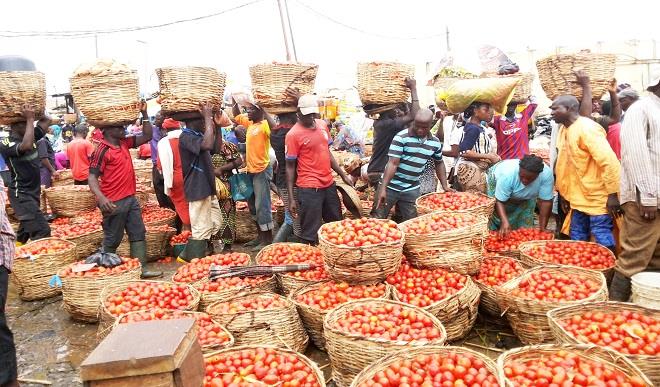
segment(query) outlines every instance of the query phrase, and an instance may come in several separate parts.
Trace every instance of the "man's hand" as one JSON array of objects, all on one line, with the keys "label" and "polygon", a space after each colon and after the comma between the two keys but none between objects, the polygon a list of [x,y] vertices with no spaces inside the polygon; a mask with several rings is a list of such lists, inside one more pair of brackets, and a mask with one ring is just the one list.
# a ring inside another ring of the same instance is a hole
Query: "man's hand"
[{"label": "man's hand", "polygon": [[101,196],[98,201],[99,207],[102,213],[106,215],[112,214],[117,207],[116,205],[104,196]]},{"label": "man's hand", "polygon": [[386,191],[382,186],[378,193],[377,202],[376,208],[381,208],[385,206],[386,202]]},{"label": "man's hand", "polygon": [[639,208],[640,212],[640,216],[646,221],[650,222],[655,220],[657,211],[658,211],[657,207],[653,206],[641,206],[640,204]]},{"label": "man's hand", "polygon": [[348,175],[344,173],[344,174],[341,175],[341,177],[344,183],[352,187],[354,187],[354,183],[353,182]]},{"label": "man's hand", "polygon": [[211,103],[209,102],[200,103],[199,106],[199,111],[205,119],[211,119],[213,116],[213,107]]},{"label": "man's hand", "polygon": [[[141,113],[146,113],[147,109],[147,104],[145,100],[143,99],[141,99],[138,104],[139,108],[139,110]],[[148,119],[148,118],[147,114],[143,115],[142,119]]]},{"label": "man's hand", "polygon": [[456,192],[456,190],[448,186],[444,187],[442,187],[443,191],[446,192]]},{"label": "man's hand", "polygon": [[299,89],[297,88],[287,87],[287,89],[285,91],[285,96],[296,101],[296,103],[301,96],[302,95]]},{"label": "man's hand", "polygon": [[606,206],[609,214],[613,219],[619,218],[623,213],[623,212],[620,205],[618,197],[616,193],[612,193],[614,194],[609,194],[608,197]]},{"label": "man's hand", "polygon": [[410,89],[416,87],[416,81],[414,78],[406,77],[404,81],[406,87]]},{"label": "man's hand", "polygon": [[295,199],[293,198],[289,198],[292,200],[289,200],[289,211],[291,215],[293,218],[297,218],[298,215],[297,210],[297,204]]},{"label": "man's hand", "polygon": [[511,231],[511,227],[507,219],[502,219],[502,221],[501,225],[499,229],[499,235],[501,238],[505,238]]},{"label": "man's hand", "polygon": [[578,84],[579,84],[584,87],[585,86],[589,85],[589,77],[585,70],[581,69],[575,71],[575,73],[577,80]]},{"label": "man's hand", "polygon": [[568,214],[570,211],[570,202],[566,200],[563,198],[560,199],[560,204],[561,208],[564,213],[564,214]]},{"label": "man's hand", "polygon": [[616,94],[617,92],[617,86],[618,88],[617,82],[615,78],[613,78],[608,86],[608,92]]},{"label": "man's hand", "polygon": [[35,107],[32,105],[28,104],[24,104],[22,107],[22,113],[21,111],[22,116],[26,118],[27,119],[34,119],[35,115]]}]

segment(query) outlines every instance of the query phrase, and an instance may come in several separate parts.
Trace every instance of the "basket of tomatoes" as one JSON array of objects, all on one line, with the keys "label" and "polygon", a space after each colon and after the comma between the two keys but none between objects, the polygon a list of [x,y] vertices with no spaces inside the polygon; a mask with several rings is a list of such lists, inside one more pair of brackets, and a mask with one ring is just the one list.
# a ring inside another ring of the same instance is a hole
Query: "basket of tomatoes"
[{"label": "basket of tomatoes", "polygon": [[170,209],[166,208],[159,207],[158,205],[152,205],[148,204],[150,205],[145,205],[142,209],[142,216],[145,226],[160,226],[167,225],[173,227],[175,226],[177,217],[176,212]]},{"label": "basket of tomatoes", "polygon": [[554,240],[552,241],[534,241],[526,242],[520,245],[520,259],[522,264],[528,267],[550,264],[557,265],[575,266],[602,272],[606,276],[612,274],[616,261],[616,257],[612,251],[597,243],[592,242],[565,240]]},{"label": "basket of tomatoes", "polygon": [[395,222],[390,220],[361,218],[362,219],[348,219],[324,224],[318,231],[319,247],[323,253],[326,272],[333,279],[337,281],[343,281],[353,284],[371,284],[384,281],[387,276],[396,272],[399,268],[405,239],[404,234]]},{"label": "basket of tomatoes", "polygon": [[245,293],[222,301],[216,302],[207,307],[207,312],[215,320],[226,327],[235,338],[237,345],[269,345],[291,349],[302,353],[307,346],[309,339],[298,314],[295,305],[291,301],[280,295],[274,293],[254,291]]},{"label": "basket of tomatoes", "polygon": [[638,387],[649,387],[653,386],[650,380],[641,372],[639,368],[623,356],[615,352],[599,346],[579,344],[571,345],[563,345],[549,344],[545,345],[529,346],[512,349],[500,355],[497,360],[497,365],[500,378],[506,387],[527,386],[551,386],[556,385]]},{"label": "basket of tomatoes", "polygon": [[412,348],[430,345],[443,345],[446,340],[446,332],[441,322],[429,312],[417,307],[396,301],[380,299],[363,299],[348,302],[335,308],[327,314],[324,320],[324,333],[327,350],[332,368],[333,379],[339,387],[350,386],[356,375],[369,365],[385,356],[407,348]]},{"label": "basket of tomatoes", "polygon": [[393,299],[424,309],[439,319],[446,331],[447,340],[452,341],[465,336],[472,328],[477,318],[480,295],[480,290],[469,276],[439,268],[435,269],[418,269],[404,262],[400,270],[388,278],[386,282],[394,288]]},{"label": "basket of tomatoes", "polygon": [[416,201],[416,206],[419,214],[422,215],[437,211],[467,211],[475,215],[480,215],[489,218],[493,213],[496,199],[480,193],[460,192],[455,192],[434,192],[420,196]]},{"label": "basket of tomatoes", "polygon": [[516,259],[520,257],[519,247],[523,242],[542,240],[549,240],[554,239],[553,233],[541,230],[537,228],[521,228],[512,231],[505,236],[501,236],[498,231],[490,231],[485,243],[485,247],[486,251],[500,255],[509,256]]},{"label": "basket of tomatoes", "polygon": [[194,283],[208,279],[211,265],[224,266],[245,266],[249,264],[251,259],[249,255],[244,253],[233,253],[217,254],[201,258],[194,258],[189,262],[178,267],[176,272],[172,275],[172,281],[176,283]]},{"label": "basket of tomatoes", "polygon": [[438,211],[403,222],[400,226],[406,235],[404,250],[405,255],[411,264],[417,267],[430,269],[443,268],[463,274],[473,274],[478,271],[483,255],[483,241],[487,234],[488,218],[466,212],[448,212]]},{"label": "basket of tomatoes", "polygon": [[45,191],[46,198],[53,212],[59,216],[70,217],[75,217],[78,213],[94,210],[97,205],[95,197],[87,185],[66,185],[47,188]]},{"label": "basket of tomatoes", "polygon": [[76,243],[57,238],[48,238],[30,242],[22,246],[16,248],[14,263],[11,275],[17,287],[19,297],[25,301],[29,301],[47,298],[58,295],[62,290],[58,287],[50,287],[49,281],[61,268],[75,261],[77,248]]},{"label": "basket of tomatoes", "polygon": [[219,301],[223,301],[245,292],[252,291],[277,292],[277,281],[275,275],[269,276],[243,277],[234,277],[222,278],[212,281],[205,279],[194,284],[195,288],[201,293],[200,310],[206,310],[212,304]]},{"label": "basket of tomatoes", "polygon": [[79,259],[84,259],[98,250],[102,243],[104,237],[102,228],[100,223],[74,223],[64,224],[52,227],[51,234],[54,237],[63,239],[75,243],[76,247],[77,257]]},{"label": "basket of tomatoes", "polygon": [[329,279],[323,264],[324,260],[322,251],[316,247],[298,243],[274,243],[263,248],[255,257],[255,262],[260,265],[279,265],[302,264],[312,264],[317,265],[315,269],[304,271],[289,272],[275,275],[278,280],[278,284],[284,295],[288,294],[307,285]]},{"label": "basket of tomatoes", "polygon": [[[464,347],[429,345],[417,348],[407,349],[388,355],[361,371],[352,382],[351,387],[364,387],[393,385],[412,374],[418,375],[417,379],[420,386],[475,385],[486,387],[499,387],[500,383],[497,367],[494,361],[484,355]],[[465,384],[457,384],[460,379]]]},{"label": "basket of tomatoes", "polygon": [[497,297],[500,308],[505,313],[513,331],[524,344],[540,344],[554,339],[547,317],[547,312],[555,308],[587,302],[604,301],[608,298],[606,280],[602,273],[591,270],[576,267],[556,266],[540,266],[528,270],[519,276],[496,288]]},{"label": "basket of tomatoes", "polygon": [[115,327],[120,324],[143,322],[141,321],[167,320],[189,318],[194,318],[198,327],[197,338],[204,354],[220,349],[231,347],[234,343],[234,339],[230,332],[220,324],[212,319],[207,313],[177,310],[172,310],[156,308],[151,310],[130,312],[123,315],[118,318],[115,323]]},{"label": "basket of tomatoes", "polygon": [[325,340],[323,334],[323,321],[327,313],[336,307],[344,303],[355,300],[365,298],[377,298],[390,299],[390,289],[387,285],[382,283],[373,285],[350,285],[344,282],[327,281],[308,285],[291,293],[289,298],[296,306],[301,319],[309,335],[317,348],[325,350]]},{"label": "basket of tomatoes", "polygon": [[613,350],[627,358],[638,367],[656,385],[660,385],[660,310],[648,308],[631,303],[611,302],[594,302],[557,308],[548,312],[548,318],[554,337],[559,343],[576,344],[593,344]]},{"label": "basket of tomatoes", "polygon": [[499,317],[501,313],[496,292],[495,287],[503,284],[522,273],[525,269],[518,261],[513,258],[507,256],[489,255],[483,260],[478,273],[472,276],[474,281],[481,291],[481,295],[479,307],[483,311],[492,316]]},{"label": "basket of tomatoes", "polygon": [[112,268],[96,266],[90,267],[83,261],[76,262],[62,269],[57,273],[62,282],[63,308],[74,320],[92,323],[98,321],[99,305],[99,298],[103,289],[107,286],[140,279],[141,267],[138,259],[121,257],[123,263]]},{"label": "basket of tomatoes", "polygon": [[[149,260],[156,260],[161,258],[165,254],[165,250],[170,239],[176,232],[176,228],[166,225],[155,226],[149,225],[145,227],[146,229],[145,239],[146,245],[146,255]],[[130,243],[127,235],[125,235],[117,249],[117,254],[125,256],[130,256]]]}]

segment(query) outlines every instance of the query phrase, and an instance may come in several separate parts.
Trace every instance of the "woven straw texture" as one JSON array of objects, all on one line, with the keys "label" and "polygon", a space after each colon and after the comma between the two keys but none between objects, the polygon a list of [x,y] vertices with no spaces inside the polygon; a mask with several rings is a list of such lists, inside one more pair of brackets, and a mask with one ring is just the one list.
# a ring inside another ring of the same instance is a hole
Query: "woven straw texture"
[{"label": "woven straw texture", "polygon": [[[593,242],[589,242],[568,240],[542,240],[538,241],[530,241],[519,244],[519,258],[522,264],[527,267],[534,267],[544,265],[548,265],[571,266],[569,265],[562,265],[558,263],[544,261],[534,256],[531,250],[536,247],[543,247],[549,243],[572,244],[587,244],[593,246],[598,246],[612,258],[614,263],[616,261],[616,257],[613,252],[603,246]],[[603,269],[592,269],[601,272],[607,277],[613,272],[614,265]]]},{"label": "woven straw texture", "polygon": [[96,207],[96,199],[93,193],[89,189],[79,188],[82,186],[74,186],[70,186],[49,188],[45,190],[47,200],[53,212],[59,216],[68,217],[74,217],[81,212],[94,210]]},{"label": "woven straw texture", "polygon": [[[339,387],[350,386],[355,376],[372,363],[386,356],[407,348],[413,348],[428,345],[443,345],[446,339],[446,332],[441,322],[430,313],[422,309],[396,301],[377,299],[362,299],[349,302],[334,309],[326,315],[323,325],[327,351],[331,362],[333,379]],[[392,341],[366,337],[359,334],[350,334],[336,329],[336,322],[346,316],[351,310],[374,304],[389,304],[403,306],[416,313],[431,318],[436,328],[440,330],[441,336],[438,340],[432,341],[416,342]]]},{"label": "woven straw texture", "polygon": [[226,81],[226,74],[209,67],[164,67],[162,68],[157,68],[156,72],[159,79],[161,106],[162,110],[169,113],[178,112],[198,112],[200,102],[210,102],[216,110],[221,109]]},{"label": "woven straw texture", "polygon": [[59,171],[59,176],[57,177],[53,177],[52,182],[52,186],[56,187],[61,186],[69,185],[73,185],[74,181],[72,173],[72,171],[68,169],[64,169]]},{"label": "woven straw texture", "polygon": [[127,124],[137,120],[139,111],[139,89],[137,71],[132,71],[93,75],[91,74],[75,75],[70,78],[71,93],[77,106],[87,119],[90,124],[97,126],[110,126]]},{"label": "woven straw texture", "polygon": [[507,75],[503,75],[499,77],[509,77],[518,78],[519,80],[514,92],[511,102],[523,102],[527,101],[532,94],[532,85],[534,78],[534,73],[517,73],[515,74]]},{"label": "woven straw texture", "polygon": [[[279,288],[282,294],[287,295],[310,284],[318,283],[320,280],[309,280],[297,278],[292,275],[288,275],[287,273],[278,273],[276,276]],[[288,245],[292,247],[298,246],[306,249],[310,249],[320,251],[317,247],[307,245],[298,243],[291,243],[285,242],[283,243],[273,243],[263,248],[255,257],[255,262],[257,265],[264,264],[263,259],[264,255],[277,248],[283,245]],[[314,263],[312,262],[301,262],[296,263]]]},{"label": "woven straw texture", "polygon": [[[242,286],[225,289],[214,292],[201,292],[201,298],[199,308],[202,311],[206,311],[210,305],[216,302],[226,301],[230,298],[238,296],[240,294],[253,291],[258,292],[258,291],[275,293],[277,290],[277,281],[275,275],[274,275],[252,286]],[[206,279],[193,284],[196,288],[209,280]]]},{"label": "woven straw texture", "polygon": [[541,84],[542,87],[549,99],[553,100],[557,97],[565,94],[572,95],[580,99],[582,98],[582,88],[577,82],[575,71],[579,69],[585,70],[589,77],[592,91],[592,97],[599,100],[605,92],[614,76],[616,64],[616,55],[612,54],[578,53],[580,54],[568,54],[551,56],[538,60],[536,64]]},{"label": "woven straw texture", "polygon": [[[477,195],[488,200],[488,203],[459,211],[467,211],[474,215],[480,215],[489,218],[493,215],[495,204],[495,198],[491,198],[486,195],[479,193],[460,192],[461,195]],[[419,215],[422,215],[437,211],[439,210],[423,204],[425,198],[436,196],[442,196],[445,194],[441,192],[435,192],[433,193],[425,194],[416,199],[416,207]],[[451,211],[449,210],[439,209],[442,211]]]},{"label": "woven straw texture", "polygon": [[169,209],[163,208],[161,208],[160,211],[164,211],[170,214],[169,215],[169,216],[159,220],[155,220],[150,222],[145,221],[145,226],[158,226],[167,225],[173,227],[175,226],[177,216],[175,211]]},{"label": "woven straw texture", "polygon": [[[499,317],[503,314],[499,306],[497,293],[495,290],[495,288],[482,283],[475,278],[471,278],[474,282],[479,288],[481,292],[479,307],[485,313],[495,317]],[[495,256],[491,255],[487,258],[494,259],[511,258],[516,259],[507,255]],[[522,271],[524,267],[517,261],[518,268]]]},{"label": "woven straw texture", "polygon": [[[557,342],[563,344],[591,344],[575,337],[561,326],[559,322],[569,319],[574,316],[580,316],[588,312],[619,313],[617,312],[628,311],[652,318],[660,322],[660,310],[643,307],[632,303],[612,302],[594,302],[592,303],[586,303],[553,309],[547,313],[550,326],[553,334]],[[660,385],[660,356],[654,356],[642,354],[635,355],[619,353],[624,356],[637,366],[655,385]]]},{"label": "woven straw texture", "polygon": [[[543,266],[527,270],[521,275],[496,288],[495,289],[501,310],[505,313],[514,333],[525,344],[539,344],[553,340],[553,335],[547,317],[547,312],[558,307],[572,305],[586,302],[603,301],[607,300],[608,295],[605,277],[600,272],[574,267],[550,266]],[[601,284],[601,288],[590,296],[579,301],[553,302],[510,296],[510,291],[518,286],[521,281],[528,278],[534,273],[541,270],[555,274],[563,274],[597,281]]]},{"label": "woven straw texture", "polygon": [[240,243],[241,242],[247,242],[256,239],[258,233],[258,229],[252,217],[248,208],[242,209],[236,209],[236,226],[235,241]]},{"label": "woven straw texture", "polygon": [[45,110],[46,98],[46,92],[45,77],[43,73],[32,71],[18,71],[12,72],[0,71],[0,125],[6,125],[27,120],[22,115],[23,105],[26,104],[32,105],[35,109],[35,118],[40,117]]},{"label": "woven straw texture", "polygon": [[98,250],[102,243],[104,236],[103,231],[100,227],[94,231],[79,236],[73,237],[64,237],[63,239],[67,240],[76,244],[77,259],[85,259],[92,254]]},{"label": "woven straw texture", "polygon": [[[150,260],[156,260],[163,257],[168,244],[171,237],[176,234],[176,229],[169,227],[167,231],[157,230],[152,230],[150,225],[146,229],[145,239],[147,247],[146,252],[146,257]],[[130,255],[130,243],[128,240],[128,236],[125,234],[120,244],[117,249],[117,255],[129,257]]]},{"label": "woven straw texture", "polygon": [[286,92],[287,88],[297,88],[302,95],[307,94],[313,91],[318,69],[318,65],[313,64],[293,63],[271,63],[250,66],[249,70],[251,78],[251,88],[255,101],[265,108],[272,114],[277,114],[284,111],[288,108],[297,109],[295,100],[287,97]]},{"label": "woven straw texture", "polygon": [[357,87],[359,95],[363,105],[374,104],[390,104],[404,102],[410,97],[410,91],[404,84],[405,77],[414,77],[414,66],[393,62],[373,62],[369,63],[359,63],[357,69]]}]

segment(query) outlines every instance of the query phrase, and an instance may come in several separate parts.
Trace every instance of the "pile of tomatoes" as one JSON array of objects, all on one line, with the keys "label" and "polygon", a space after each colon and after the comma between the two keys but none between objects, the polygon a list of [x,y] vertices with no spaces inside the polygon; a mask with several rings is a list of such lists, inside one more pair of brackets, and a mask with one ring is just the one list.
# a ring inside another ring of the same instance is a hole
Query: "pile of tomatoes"
[{"label": "pile of tomatoes", "polygon": [[559,321],[560,325],[576,339],[581,342],[587,342],[612,349],[624,354],[660,356],[660,320],[627,310],[612,312],[590,311]]},{"label": "pile of tomatoes", "polygon": [[608,249],[598,244],[579,241],[553,241],[532,248],[525,253],[540,261],[564,265],[578,266],[589,269],[601,270],[613,267],[615,264],[614,256]]},{"label": "pile of tomatoes", "polygon": [[509,361],[504,364],[504,375],[515,386],[562,386],[566,385],[581,386],[605,386],[638,387],[646,386],[642,378],[636,377],[628,377],[620,371],[601,362],[581,357],[577,354],[566,350],[557,350],[557,352],[533,359],[518,361]]},{"label": "pile of tomatoes", "polygon": [[476,219],[474,215],[467,213],[447,213],[434,213],[430,215],[416,218],[406,225],[405,232],[411,234],[422,235],[446,231],[465,227],[475,223]]},{"label": "pile of tomatoes", "polygon": [[434,211],[439,210],[443,210],[452,211],[472,209],[478,206],[484,205],[489,203],[490,199],[486,196],[465,192],[449,192],[437,193],[427,195],[418,202],[418,205],[429,208]]},{"label": "pile of tomatoes", "polygon": [[191,231],[186,230],[184,231],[183,231],[179,234],[172,236],[170,240],[170,245],[173,246],[179,244],[186,244],[192,235]]},{"label": "pile of tomatoes", "polygon": [[135,312],[124,316],[119,323],[132,323],[146,321],[181,319],[194,317],[199,328],[197,336],[200,346],[222,345],[229,342],[230,338],[226,331],[222,329],[219,325],[213,322],[208,314],[204,313],[196,313],[190,314],[177,310],[157,309]]},{"label": "pile of tomatoes", "polygon": [[234,314],[249,311],[258,311],[262,310],[280,308],[288,306],[287,300],[279,295],[274,294],[269,296],[257,295],[250,296],[234,301],[230,301],[214,304],[213,311],[214,314]]},{"label": "pile of tomatoes", "polygon": [[160,207],[156,205],[157,206],[145,206],[142,210],[142,214],[143,222],[146,224],[164,220],[172,217],[172,211],[168,209]]},{"label": "pile of tomatoes", "polygon": [[128,284],[127,288],[109,295],[104,301],[104,305],[110,314],[117,317],[125,313],[156,308],[171,309],[186,309],[190,307],[194,299],[190,289],[187,285],[183,285],[163,282],[150,282],[135,282]]},{"label": "pile of tomatoes", "polygon": [[365,337],[390,341],[408,341],[430,342],[441,338],[441,331],[435,326],[433,321],[429,316],[419,313],[410,307],[389,303],[374,303],[362,305],[347,311],[345,315],[333,322],[329,327],[349,335],[361,335]]},{"label": "pile of tomatoes", "polygon": [[297,279],[316,281],[323,280],[328,278],[323,265],[324,260],[321,250],[315,247],[306,245],[282,243],[273,245],[269,248],[261,252],[259,259],[259,264],[270,265],[308,264],[313,264],[317,266],[313,270],[289,272],[283,274]]},{"label": "pile of tomatoes", "polygon": [[387,289],[386,284],[366,285],[350,285],[344,282],[338,282],[330,281],[321,284],[316,288],[296,296],[296,301],[300,302],[321,310],[329,310],[349,301],[365,298],[380,298],[386,293]]},{"label": "pile of tomatoes", "polygon": [[257,277],[244,277],[246,278],[237,277],[221,278],[217,280],[200,284],[196,288],[203,293],[211,293],[226,290],[245,287],[254,287],[273,277],[259,276]]},{"label": "pile of tomatoes", "polygon": [[497,378],[486,366],[484,361],[469,353],[453,351],[447,353],[437,354],[421,354],[411,359],[401,359],[397,360],[384,369],[378,372],[370,379],[361,383],[357,387],[374,387],[411,385],[424,386],[470,386],[495,387],[500,386]]},{"label": "pile of tomatoes", "polygon": [[75,219],[72,219],[72,223],[83,223],[88,222],[97,224],[101,224],[103,216],[100,210],[97,208],[92,211],[84,212],[77,215]]},{"label": "pile of tomatoes", "polygon": [[71,242],[67,242],[62,240],[56,240],[49,239],[45,240],[39,240],[16,248],[15,253],[16,257],[38,256],[46,254],[46,255],[58,253],[65,250],[70,249],[74,246]]},{"label": "pile of tomatoes", "polygon": [[75,238],[95,232],[102,230],[100,223],[87,223],[69,224],[53,227],[51,229],[51,236],[57,238],[68,239]]},{"label": "pile of tomatoes", "polygon": [[359,219],[345,219],[338,222],[328,223],[322,226],[321,231],[322,238],[334,245],[339,245],[353,247],[372,246],[382,244],[396,242],[402,240],[403,234],[395,222],[388,220],[365,218]]},{"label": "pile of tomatoes", "polygon": [[405,262],[404,262],[398,272],[388,277],[386,281],[397,289],[399,300],[406,303],[423,308],[454,295],[464,287],[467,279],[468,278],[464,275],[442,269],[418,269]]},{"label": "pile of tomatoes", "polygon": [[181,282],[188,283],[195,282],[208,277],[211,265],[230,266],[245,266],[250,260],[250,256],[244,253],[227,253],[225,254],[220,254],[199,258],[192,259],[189,263],[183,265],[178,268],[173,278],[174,282]]},{"label": "pile of tomatoes", "polygon": [[517,287],[511,290],[510,294],[516,297],[530,299],[552,302],[565,302],[576,301],[586,299],[600,290],[601,284],[596,280],[589,278],[583,278],[578,275],[565,273],[550,272],[542,269],[533,273],[520,281]]},{"label": "pile of tomatoes", "polygon": [[107,268],[99,266],[95,266],[89,270],[77,272],[73,271],[77,265],[85,264],[85,261],[80,261],[68,266],[62,271],[61,275],[65,277],[97,277],[109,275],[116,275],[140,267],[139,259],[122,257],[121,256],[122,264],[111,268]]},{"label": "pile of tomatoes", "polygon": [[204,387],[222,387],[226,386],[239,387],[262,386],[294,387],[321,387],[313,370],[296,354],[282,352],[274,348],[249,348],[212,355],[205,358],[205,372]]},{"label": "pile of tomatoes", "polygon": [[71,223],[71,218],[63,217],[59,217],[54,219],[50,222],[51,227],[54,226],[56,226],[67,225]]},{"label": "pile of tomatoes", "polygon": [[488,257],[483,260],[478,273],[474,278],[474,279],[482,284],[489,286],[495,286],[500,285],[521,274],[524,270],[522,266],[515,260],[507,257],[495,258],[488,258]]},{"label": "pile of tomatoes", "polygon": [[511,251],[518,250],[519,245],[524,242],[538,240],[549,240],[553,239],[553,234],[550,232],[543,231],[537,228],[521,228],[512,231],[505,237],[501,237],[498,231],[490,231],[488,238],[486,239],[485,246],[486,250],[493,251]]}]

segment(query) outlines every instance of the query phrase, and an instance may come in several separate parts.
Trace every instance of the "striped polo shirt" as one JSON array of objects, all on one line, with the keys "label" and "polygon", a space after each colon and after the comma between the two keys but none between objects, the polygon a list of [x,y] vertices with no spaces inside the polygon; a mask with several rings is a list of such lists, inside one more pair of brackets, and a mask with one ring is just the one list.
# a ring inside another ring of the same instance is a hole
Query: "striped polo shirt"
[{"label": "striped polo shirt", "polygon": [[389,149],[388,156],[392,158],[399,158],[400,162],[394,176],[388,185],[387,188],[397,191],[409,191],[418,188],[420,177],[428,160],[432,158],[437,162],[442,160],[442,144],[438,138],[429,133],[429,136],[425,138],[419,138],[409,133],[408,128],[399,132],[394,138]]}]

